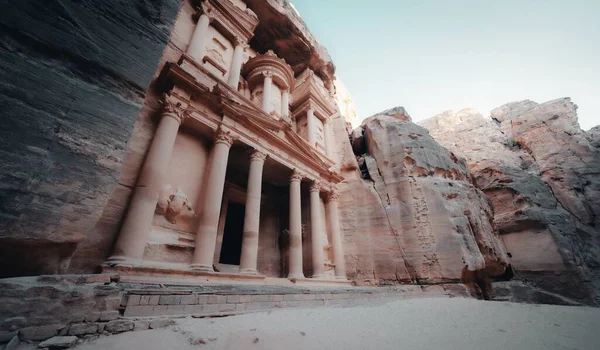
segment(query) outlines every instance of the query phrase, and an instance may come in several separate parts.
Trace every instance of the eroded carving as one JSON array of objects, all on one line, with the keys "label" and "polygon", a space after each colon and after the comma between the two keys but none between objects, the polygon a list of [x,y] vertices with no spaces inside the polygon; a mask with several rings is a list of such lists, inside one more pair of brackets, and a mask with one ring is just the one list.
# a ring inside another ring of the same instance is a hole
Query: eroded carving
[{"label": "eroded carving", "polygon": [[165,217],[170,223],[174,224],[180,221],[184,221],[192,219],[195,215],[195,213],[189,202],[189,200],[184,192],[179,187],[173,192],[171,185],[167,184],[161,191],[157,205],[157,212]]}]

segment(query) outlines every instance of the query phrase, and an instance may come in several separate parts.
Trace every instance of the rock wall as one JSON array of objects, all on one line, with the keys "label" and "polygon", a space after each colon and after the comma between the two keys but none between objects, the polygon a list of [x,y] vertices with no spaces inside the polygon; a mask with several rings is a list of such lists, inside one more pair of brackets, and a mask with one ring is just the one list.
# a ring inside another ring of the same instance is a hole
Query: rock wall
[{"label": "rock wall", "polygon": [[583,133],[577,122],[576,105],[566,98],[540,104],[530,101],[509,103],[493,110],[489,119],[472,110],[463,110],[457,113],[446,112],[420,123],[429,130],[436,140],[453,152],[466,159],[477,185],[492,201],[495,212],[495,221],[505,243],[518,277],[532,280],[543,289],[581,301],[600,302],[600,201],[600,157],[597,128]]},{"label": "rock wall", "polygon": [[0,277],[66,272],[74,250],[87,236],[98,220],[117,182],[126,146],[160,55],[164,48],[179,5],[178,0],[92,1],[65,2],[28,0],[16,1],[2,0],[0,4],[0,76],[0,103],[3,115],[0,119],[0,236]]},{"label": "rock wall", "polygon": [[[381,284],[402,282],[437,283],[448,281],[460,281],[463,268],[480,271],[489,276],[498,276],[504,273],[508,264],[508,258],[494,228],[491,203],[483,193],[474,187],[466,164],[436,142],[425,129],[413,123],[404,109],[400,107],[383,112],[365,120],[362,126],[352,132],[350,143],[344,140],[345,146],[339,149],[342,170],[346,181],[341,187],[341,215],[348,275],[359,283]],[[342,141],[343,127],[339,121],[334,127],[338,143]]]}]

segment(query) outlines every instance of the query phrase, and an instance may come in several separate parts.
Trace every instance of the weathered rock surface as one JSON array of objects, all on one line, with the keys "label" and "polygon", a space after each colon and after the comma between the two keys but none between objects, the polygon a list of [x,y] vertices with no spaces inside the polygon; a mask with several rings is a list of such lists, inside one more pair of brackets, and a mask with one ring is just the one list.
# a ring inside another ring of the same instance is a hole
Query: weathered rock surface
[{"label": "weathered rock surface", "polygon": [[429,130],[436,140],[453,152],[466,159],[477,185],[492,201],[495,213],[495,221],[519,277],[531,279],[548,291],[582,301],[600,300],[600,201],[600,152],[597,146],[598,128],[583,132],[577,122],[576,107],[568,97],[540,104],[530,101],[523,101],[506,104],[492,111],[490,119],[472,110],[463,110],[457,113],[446,112],[420,123]]},{"label": "weathered rock surface", "polygon": [[3,107],[0,124],[0,277],[66,272],[73,251],[95,225],[117,181],[126,144],[144,99],[145,92],[166,42],[179,5],[178,0],[94,1],[63,2],[26,0],[16,1],[0,1],[0,58],[1,62],[0,103]]},{"label": "weathered rock surface", "polygon": [[[491,205],[487,197],[471,184],[471,176],[465,164],[435,141],[425,129],[411,122],[410,117],[401,106],[381,113],[367,119],[360,128],[352,133],[351,144],[340,150],[342,162],[341,166],[347,181],[341,189],[341,214],[349,277],[359,282],[378,284],[404,282],[435,283],[445,281],[460,281],[463,267],[468,266],[468,270],[482,270],[489,276],[503,275],[508,264],[508,259],[493,224]],[[346,165],[352,157],[352,148],[358,159],[355,166]],[[340,142],[341,125],[336,128],[336,136]]]},{"label": "weathered rock surface", "polygon": [[[98,329],[99,324],[93,322],[111,319],[114,320],[119,314],[118,309],[121,303],[121,290],[110,279],[115,275],[61,275],[59,276],[47,276],[8,278],[0,280],[0,336],[20,330],[19,334],[20,340],[44,340],[56,335],[63,334],[78,335],[92,333],[94,329]],[[72,329],[67,326],[73,324]]]},{"label": "weathered rock surface", "polygon": [[74,336],[57,336],[46,340],[40,343],[39,346],[40,348],[59,349],[63,349],[68,348],[73,346],[78,342],[78,338]]}]

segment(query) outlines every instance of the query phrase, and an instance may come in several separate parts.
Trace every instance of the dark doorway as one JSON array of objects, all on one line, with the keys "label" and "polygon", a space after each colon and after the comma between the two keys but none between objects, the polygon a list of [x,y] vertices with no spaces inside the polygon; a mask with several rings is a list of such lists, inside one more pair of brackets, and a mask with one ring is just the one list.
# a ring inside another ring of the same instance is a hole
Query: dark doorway
[{"label": "dark doorway", "polygon": [[245,205],[233,202],[229,202],[228,204],[222,244],[219,262],[223,264],[238,265],[240,264],[240,260],[242,241],[245,210]]}]

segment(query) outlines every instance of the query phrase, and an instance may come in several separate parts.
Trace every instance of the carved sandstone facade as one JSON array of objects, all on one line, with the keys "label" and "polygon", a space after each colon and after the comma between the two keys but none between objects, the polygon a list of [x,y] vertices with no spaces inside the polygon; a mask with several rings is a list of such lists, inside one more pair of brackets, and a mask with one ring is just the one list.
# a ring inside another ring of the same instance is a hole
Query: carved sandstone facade
[{"label": "carved sandstone facade", "polygon": [[[164,61],[154,85],[161,94],[162,111],[156,121],[156,128],[110,257],[102,267],[104,271],[116,271],[133,280],[164,277],[261,280],[267,277],[286,277],[297,283],[308,277],[338,283],[347,283],[336,186],[343,180],[337,168],[330,120],[337,113],[331,77],[323,71],[315,73],[309,65],[288,64],[285,57],[278,56],[272,48],[254,47],[252,39],[259,22],[257,15],[243,2],[238,0],[205,0],[191,3],[195,9],[193,17],[196,22],[186,50],[174,60]],[[285,233],[289,244],[284,247],[276,244]],[[309,228],[310,236],[303,235],[304,228]],[[279,261],[282,256],[289,260],[283,264]]]}]

